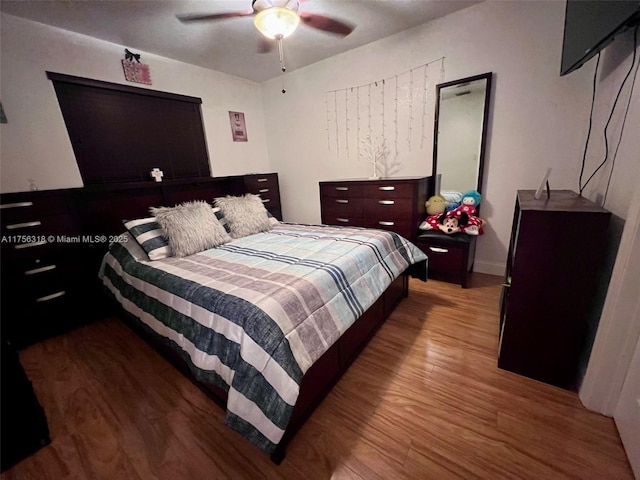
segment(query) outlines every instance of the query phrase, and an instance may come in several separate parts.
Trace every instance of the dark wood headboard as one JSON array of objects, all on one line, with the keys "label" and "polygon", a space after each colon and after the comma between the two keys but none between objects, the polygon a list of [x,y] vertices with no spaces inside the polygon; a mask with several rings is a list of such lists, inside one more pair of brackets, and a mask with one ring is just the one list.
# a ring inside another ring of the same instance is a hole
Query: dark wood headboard
[{"label": "dark wood headboard", "polygon": [[245,193],[243,176],[232,176],[202,179],[169,181],[154,183],[149,182],[89,187],[73,190],[72,197],[84,233],[90,235],[115,235],[124,232],[123,220],[141,218],[149,216],[149,208],[159,206],[173,206],[185,201],[201,200],[212,202],[216,197],[228,195],[239,195]]},{"label": "dark wood headboard", "polygon": [[[149,207],[172,206],[186,201],[203,200],[211,203],[216,197],[252,193],[260,195],[267,209],[277,219],[282,220],[277,173],[270,173],[164,181],[160,182],[132,182],[91,186],[79,188],[21,192],[0,194],[0,204],[25,205],[29,207],[3,210],[3,218],[17,222],[24,222],[28,220],[38,220],[38,227],[31,228],[27,233],[43,238],[49,235],[76,238],[78,242],[61,244],[57,241],[39,250],[86,250],[89,246],[93,256],[100,257],[108,248],[108,242],[85,241],[81,239],[98,236],[107,238],[124,233],[123,221],[149,217]],[[3,244],[3,252],[11,246]],[[3,234],[17,233],[3,230]]]}]

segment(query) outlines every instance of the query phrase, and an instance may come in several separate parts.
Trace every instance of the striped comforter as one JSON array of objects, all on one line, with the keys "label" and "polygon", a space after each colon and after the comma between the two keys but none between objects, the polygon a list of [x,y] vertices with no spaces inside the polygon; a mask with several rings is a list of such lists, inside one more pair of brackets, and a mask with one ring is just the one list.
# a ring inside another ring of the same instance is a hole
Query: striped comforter
[{"label": "striped comforter", "polygon": [[217,385],[228,393],[226,423],[268,453],[272,453],[282,438],[298,396],[300,383],[305,372],[408,266],[425,260],[426,256],[411,243],[394,233],[377,230],[282,223],[268,232],[248,236],[192,256],[150,261],[135,240],[113,244],[104,259],[100,274],[104,284],[127,311],[139,320],[143,328],[160,337],[182,356],[198,380]]}]

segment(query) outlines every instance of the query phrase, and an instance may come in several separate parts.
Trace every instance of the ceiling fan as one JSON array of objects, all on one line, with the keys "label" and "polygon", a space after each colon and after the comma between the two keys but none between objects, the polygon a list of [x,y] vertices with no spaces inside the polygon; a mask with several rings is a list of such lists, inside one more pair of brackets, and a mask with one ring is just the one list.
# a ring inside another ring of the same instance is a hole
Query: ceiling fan
[{"label": "ceiling fan", "polygon": [[[349,35],[353,31],[354,26],[339,20],[318,14],[306,12],[299,12],[299,0],[253,0],[251,10],[208,14],[195,14],[177,15],[178,19],[184,23],[221,20],[229,18],[250,16],[254,16],[254,23],[256,27],[266,38],[280,41],[293,33],[297,28],[300,22],[312,28],[342,36]],[[265,53],[271,50],[271,43],[262,41],[259,46],[258,53]]]}]

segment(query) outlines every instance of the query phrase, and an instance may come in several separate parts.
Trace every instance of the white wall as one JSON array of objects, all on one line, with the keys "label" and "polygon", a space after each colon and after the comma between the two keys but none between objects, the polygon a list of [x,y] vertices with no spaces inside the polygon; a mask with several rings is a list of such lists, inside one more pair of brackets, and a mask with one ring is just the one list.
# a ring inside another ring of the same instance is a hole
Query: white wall
[{"label": "white wall", "polygon": [[[491,71],[495,72],[481,216],[488,220],[488,226],[478,242],[475,271],[503,274],[516,190],[536,188],[547,167],[554,168],[550,180],[552,188],[577,190],[580,165],[588,124],[594,60],[569,76],[559,77],[564,15],[564,1],[487,1],[418,27],[287,74],[263,85],[270,163],[280,175],[285,220],[317,223],[320,219],[318,180],[370,176],[368,164],[346,154],[344,147],[338,154],[327,139],[327,111],[325,93],[390,77],[444,56],[446,81]],[[604,152],[602,130],[615,94],[630,62],[629,34],[607,49],[601,65],[610,65],[599,78],[596,110],[587,171],[591,172]],[[630,194],[638,183],[640,136],[636,134],[640,116],[637,92],[627,123],[605,207],[625,219]],[[425,146],[403,154],[401,175],[430,175],[431,155],[431,137]],[[605,169],[584,193],[593,200],[601,198],[606,184]],[[609,137],[616,138],[621,124],[618,110]],[[625,54],[616,60],[610,51],[615,44]],[[285,95],[280,94],[283,83],[287,91]],[[428,130],[432,130],[433,112]]]},{"label": "white wall", "polygon": [[[269,170],[260,86],[254,82],[142,52],[142,61],[150,65],[152,86],[125,82],[121,63],[126,45],[113,44],[8,15],[1,14],[1,100],[9,122],[0,126],[2,144],[0,148],[0,192],[22,191],[29,188],[28,179],[33,179],[40,189],[51,189],[83,186],[81,178],[52,84],[44,73],[48,71],[203,98],[202,111],[212,175],[219,176],[252,172],[264,172]],[[229,110],[245,112],[249,142],[233,142],[228,115]]]}]

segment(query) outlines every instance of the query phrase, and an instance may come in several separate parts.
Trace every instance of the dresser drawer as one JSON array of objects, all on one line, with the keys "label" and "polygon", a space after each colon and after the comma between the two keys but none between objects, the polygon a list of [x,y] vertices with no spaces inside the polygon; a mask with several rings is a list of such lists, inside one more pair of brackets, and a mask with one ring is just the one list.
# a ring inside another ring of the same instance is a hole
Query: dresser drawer
[{"label": "dresser drawer", "polygon": [[374,220],[389,220],[402,219],[406,220],[408,216],[406,212],[411,212],[413,205],[412,199],[402,198],[398,198],[394,199],[366,199],[364,209],[365,217]]},{"label": "dresser drawer", "polygon": [[386,199],[402,198],[411,199],[414,197],[414,186],[409,183],[379,183],[381,184],[365,185],[363,194],[365,198]]},{"label": "dresser drawer", "polygon": [[277,191],[278,187],[278,180],[276,174],[261,174],[257,175],[245,175],[244,177],[245,189],[250,193],[257,194],[266,189],[270,191]]},{"label": "dresser drawer", "polygon": [[74,218],[69,213],[61,213],[59,214],[45,216],[37,215],[14,222],[7,222],[3,216],[2,221],[1,232],[4,237],[13,238],[48,235],[65,235],[72,236],[80,233]]},{"label": "dresser drawer", "polygon": [[362,185],[351,183],[321,183],[320,186],[321,194],[321,198],[327,197],[332,198],[359,198],[363,196],[363,192],[364,190]]},{"label": "dresser drawer", "polygon": [[11,323],[3,327],[3,336],[6,332],[7,337],[17,348],[21,348],[65,331],[80,323],[80,316],[74,313],[81,308],[78,302],[81,296],[77,293],[61,290],[33,302],[14,305],[9,308],[3,306],[3,313],[11,318]]},{"label": "dresser drawer", "polygon": [[350,217],[363,217],[364,213],[364,201],[360,198],[329,197],[323,199],[321,205],[323,214],[331,216]]},{"label": "dresser drawer", "polygon": [[1,250],[4,261],[10,261],[29,258],[35,258],[49,253],[63,250],[79,243],[81,239],[78,225],[70,214],[60,214],[40,218],[40,220],[32,220],[25,222],[3,224]]},{"label": "dresser drawer", "polygon": [[261,198],[262,202],[265,206],[265,208],[269,209],[276,208],[280,206],[280,200],[279,196],[276,191],[270,191],[268,189],[264,189],[269,191],[255,193],[257,195]]},{"label": "dresser drawer", "polygon": [[345,216],[331,215],[323,214],[322,219],[322,223],[328,225],[349,226],[354,227],[360,227],[364,225],[364,219],[361,217],[356,217],[347,215]]},{"label": "dresser drawer", "polygon": [[369,228],[373,228],[391,231],[395,232],[404,237],[410,239],[414,232],[415,228],[411,223],[411,222],[403,219],[399,220],[395,219],[376,219],[366,218],[362,226]]},{"label": "dresser drawer", "polygon": [[2,223],[3,231],[6,225],[21,223],[40,220],[44,217],[68,212],[70,207],[66,197],[61,195],[18,195],[14,196],[10,194],[3,197],[0,207],[0,219]]},{"label": "dresser drawer", "polygon": [[15,294],[15,297],[8,301],[13,301],[17,298],[26,301],[32,302],[59,292],[72,290],[80,282],[79,278],[82,271],[81,267],[75,263],[55,257],[41,261],[25,262],[18,268],[12,269],[12,285],[7,289]]}]

